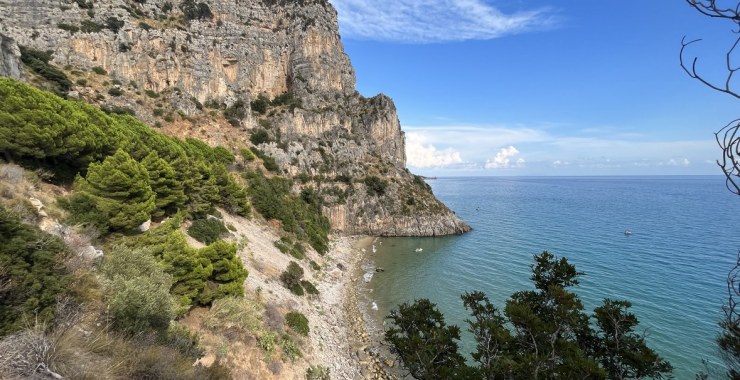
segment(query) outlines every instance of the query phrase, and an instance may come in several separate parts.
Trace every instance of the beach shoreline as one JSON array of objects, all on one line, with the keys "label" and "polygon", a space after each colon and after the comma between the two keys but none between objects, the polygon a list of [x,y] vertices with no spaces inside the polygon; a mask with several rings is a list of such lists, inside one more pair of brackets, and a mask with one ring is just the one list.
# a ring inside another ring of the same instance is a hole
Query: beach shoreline
[{"label": "beach shoreline", "polygon": [[395,379],[399,377],[392,374],[392,367],[396,366],[395,359],[390,356],[387,351],[381,349],[382,336],[376,336],[368,331],[366,319],[359,301],[358,292],[364,280],[362,264],[370,258],[373,243],[377,238],[365,236],[340,237],[335,240],[328,255],[326,274],[319,284],[323,300],[322,304],[324,309],[318,311],[322,316],[311,333],[314,353],[319,362],[324,362],[330,372],[332,378],[353,379]]}]

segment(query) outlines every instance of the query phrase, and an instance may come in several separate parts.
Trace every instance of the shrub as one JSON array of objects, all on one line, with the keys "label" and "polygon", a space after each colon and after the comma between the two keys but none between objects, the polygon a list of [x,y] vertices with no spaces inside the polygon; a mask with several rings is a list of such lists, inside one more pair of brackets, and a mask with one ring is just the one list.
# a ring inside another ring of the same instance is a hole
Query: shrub
[{"label": "shrub", "polygon": [[124,91],[121,89],[117,87],[111,87],[108,91],[108,93],[109,95],[117,97],[123,95]]},{"label": "shrub", "polygon": [[294,341],[288,336],[284,335],[280,341],[280,345],[282,349],[284,355],[292,362],[297,358],[303,356],[300,350]]},{"label": "shrub", "polygon": [[81,23],[80,30],[85,33],[94,33],[99,32],[103,30],[104,26],[90,20],[83,20]]},{"label": "shrub", "polygon": [[290,328],[299,334],[304,336],[308,336],[309,331],[308,320],[302,313],[298,312],[288,312],[285,317],[286,323]]},{"label": "shrub", "polygon": [[271,141],[268,131],[262,128],[261,128],[254,130],[250,136],[250,142],[256,146],[260,145],[260,144],[272,142]]},{"label": "shrub", "polygon": [[224,117],[231,122],[235,122],[237,123],[246,116],[247,112],[246,106],[244,102],[240,99],[234,103],[223,111]]},{"label": "shrub", "polygon": [[257,99],[251,102],[250,103],[250,104],[252,111],[256,113],[261,115],[265,114],[269,105],[269,100],[263,95],[259,95]]},{"label": "shrub", "polygon": [[239,151],[241,155],[245,161],[251,161],[255,160],[256,157],[249,148],[241,148]]},{"label": "shrub", "polygon": [[223,241],[218,241],[200,250],[200,252],[205,258],[209,260],[213,268],[212,274],[209,277],[205,288],[199,298],[200,304],[210,304],[213,300],[229,296],[243,296],[243,285],[248,273],[244,267],[241,260],[236,254],[236,245]]},{"label": "shrub", "polygon": [[197,219],[193,221],[191,226],[187,230],[188,234],[195,239],[205,244],[210,244],[215,242],[220,239],[222,235],[228,232],[222,221],[212,218],[207,218],[205,219]]},{"label": "shrub", "polygon": [[69,277],[62,265],[64,259],[68,257],[69,251],[61,239],[45,233],[36,227],[22,223],[18,218],[0,205],[0,268],[0,336],[10,333],[20,328],[24,317],[35,318],[41,321],[50,321],[54,315],[57,297],[68,293]]},{"label": "shrub", "polygon": [[309,367],[306,371],[306,380],[330,380],[330,369],[321,365],[317,365]]},{"label": "shrub", "polygon": [[328,233],[331,227],[327,218],[321,213],[321,203],[307,203],[305,200],[290,193],[291,183],[287,179],[279,177],[266,178],[260,173],[249,173],[247,177],[249,182],[252,204],[266,219],[277,219],[281,221],[283,230],[294,234],[300,239],[307,242],[322,255],[328,250]]},{"label": "shrub", "polygon": [[367,193],[372,196],[380,196],[385,194],[386,189],[388,185],[388,181],[380,178],[376,176],[368,176],[364,178],[364,182],[367,188]]},{"label": "shrub", "polygon": [[163,269],[150,252],[142,249],[134,249],[118,246],[113,249],[105,257],[102,267],[102,271],[107,280],[110,293],[108,301],[109,312],[113,320],[114,326],[121,331],[131,334],[152,331],[165,331],[174,316],[174,309],[169,290],[172,285],[172,277],[164,273]]},{"label": "shrub", "polygon": [[213,17],[213,15],[209,8],[208,4],[201,2],[196,4],[195,0],[185,0],[181,3],[180,8],[184,15],[186,21],[206,19],[209,19]]},{"label": "shrub", "polygon": [[102,75],[107,75],[107,71],[101,67],[100,66],[96,66],[91,69],[95,74]]},{"label": "shrub", "polygon": [[114,16],[113,16],[106,18],[105,24],[105,28],[110,30],[115,34],[117,34],[120,29],[125,25],[125,21],[121,20]]},{"label": "shrub", "polygon": [[291,261],[285,271],[281,274],[280,278],[286,288],[290,289],[294,293],[298,295],[303,295],[303,289],[300,282],[304,274],[303,269],[295,262]]},{"label": "shrub", "polygon": [[156,92],[152,90],[145,90],[145,94],[149,97],[151,98],[155,98],[155,99],[159,97],[160,95]]},{"label": "shrub", "polygon": [[321,270],[321,266],[319,264],[312,260],[309,260],[309,264],[312,269],[317,271],[320,270]]},{"label": "shrub", "polygon": [[67,31],[71,33],[72,34],[74,34],[79,31],[79,27],[78,27],[74,25],[63,23],[58,23],[57,26],[59,29]]},{"label": "shrub", "polygon": [[303,245],[297,242],[295,243],[290,239],[286,237],[282,237],[282,238],[274,243],[275,247],[276,247],[283,253],[288,254],[299,260],[305,259],[305,249]]},{"label": "shrub", "polygon": [[204,350],[199,346],[200,342],[200,337],[198,333],[191,331],[184,325],[173,322],[169,326],[164,337],[163,342],[166,345],[175,349],[182,354],[193,359],[197,359],[203,356]]},{"label": "shrub", "polygon": [[319,293],[318,289],[309,281],[307,280],[302,280],[301,282],[301,286],[305,289],[306,293],[310,294],[311,295],[318,295]]},{"label": "shrub", "polygon": [[107,215],[97,208],[94,198],[87,193],[77,192],[66,198],[60,198],[58,201],[59,206],[69,212],[66,222],[72,225],[81,225],[87,227],[93,227],[100,233],[104,233],[108,231],[109,227]]}]

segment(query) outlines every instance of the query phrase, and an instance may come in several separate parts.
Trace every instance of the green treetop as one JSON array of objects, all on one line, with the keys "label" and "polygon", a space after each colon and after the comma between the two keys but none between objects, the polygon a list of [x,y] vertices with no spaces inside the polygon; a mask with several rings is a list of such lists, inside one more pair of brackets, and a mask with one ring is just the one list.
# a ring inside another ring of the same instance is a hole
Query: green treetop
[{"label": "green treetop", "polygon": [[75,182],[75,188],[81,192],[89,195],[95,200],[96,206],[101,212],[109,217],[109,224],[112,229],[129,230],[134,229],[150,218],[152,212],[156,208],[155,195],[149,184],[149,176],[144,166],[134,160],[124,151],[119,149],[114,155],[107,157],[101,164],[93,163],[89,165],[87,176],[83,178],[78,176]]}]

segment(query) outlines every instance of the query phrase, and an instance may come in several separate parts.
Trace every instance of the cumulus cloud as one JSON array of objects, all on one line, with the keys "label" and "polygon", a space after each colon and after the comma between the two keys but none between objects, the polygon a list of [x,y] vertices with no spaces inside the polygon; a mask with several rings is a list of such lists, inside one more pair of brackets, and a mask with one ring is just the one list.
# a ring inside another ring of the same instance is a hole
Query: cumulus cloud
[{"label": "cumulus cloud", "polygon": [[549,28],[556,23],[552,10],[542,9],[506,14],[482,0],[331,0],[338,13],[341,32],[347,37],[363,39],[405,42],[436,42],[491,39],[528,30]]},{"label": "cumulus cloud", "polygon": [[512,168],[510,167],[523,167],[526,161],[522,158],[514,158],[519,155],[519,152],[513,145],[500,149],[500,150],[493,159],[487,160],[484,166],[487,169]]},{"label": "cumulus cloud", "polygon": [[686,158],[677,158],[679,159],[672,158],[666,162],[666,165],[671,166],[688,166],[690,165],[690,161]]},{"label": "cumulus cloud", "polygon": [[428,143],[423,135],[416,133],[408,133],[406,136],[406,148],[407,162],[410,167],[425,168],[436,168],[445,167],[457,164],[463,163],[460,153],[452,148],[448,148],[440,150],[433,145]]}]

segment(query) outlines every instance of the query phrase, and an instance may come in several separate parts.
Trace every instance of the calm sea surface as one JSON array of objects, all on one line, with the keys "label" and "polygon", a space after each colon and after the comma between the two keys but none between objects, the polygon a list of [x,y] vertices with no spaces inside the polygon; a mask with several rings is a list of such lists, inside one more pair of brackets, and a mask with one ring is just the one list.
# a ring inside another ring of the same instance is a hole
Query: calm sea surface
[{"label": "calm sea surface", "polygon": [[[499,308],[513,291],[533,289],[529,278],[532,256],[545,250],[567,259],[585,274],[576,290],[589,312],[606,297],[630,300],[641,323],[637,330],[646,332],[649,344],[674,365],[676,379],[693,379],[696,372],[703,369],[701,359],[720,364],[715,343],[722,304],[726,298],[726,276],[740,248],[740,198],[726,191],[722,177],[589,177],[445,178],[429,181],[436,195],[475,229],[471,233],[460,236],[432,238],[398,238],[378,239],[375,243],[376,252],[364,265],[368,282],[361,291],[365,306],[378,325],[396,304],[426,297],[438,304],[450,324],[456,324],[465,330],[465,313],[459,295],[466,291],[483,290]],[[464,348],[472,349],[470,335],[465,335]],[[374,273],[374,267],[382,267],[386,272]],[[629,237],[623,233],[626,229],[633,231]]]}]

